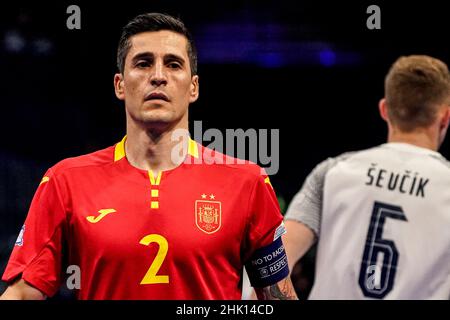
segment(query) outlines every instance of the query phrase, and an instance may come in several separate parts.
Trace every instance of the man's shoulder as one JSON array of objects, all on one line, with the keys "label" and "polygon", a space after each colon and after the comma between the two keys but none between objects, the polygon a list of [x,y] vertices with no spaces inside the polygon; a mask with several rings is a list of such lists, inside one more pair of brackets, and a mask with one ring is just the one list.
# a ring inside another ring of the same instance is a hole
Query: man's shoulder
[{"label": "man's shoulder", "polygon": [[323,171],[325,172],[331,169],[339,163],[350,159],[354,156],[357,156],[368,150],[359,150],[357,151],[348,151],[340,154],[336,156],[329,157],[326,159],[317,164],[317,165],[314,171]]},{"label": "man's shoulder", "polygon": [[371,156],[374,154],[378,154],[383,152],[383,143],[382,145],[378,145],[363,149],[348,151],[342,153],[336,156],[330,157],[323,161],[321,162],[333,166],[341,162],[350,161],[354,159],[365,158],[363,157]]},{"label": "man's shoulder", "polygon": [[66,158],[60,161],[53,166],[48,170],[55,174],[60,174],[68,170],[76,168],[82,168],[96,166],[102,166],[110,163],[114,161],[114,146],[109,146],[109,147],[86,154],[73,157]]},{"label": "man's shoulder", "polygon": [[374,146],[374,147],[363,149],[351,151],[347,151],[342,153],[335,156],[331,156],[325,159],[318,163],[311,172],[310,175],[317,179],[323,180],[327,174],[331,173],[335,169],[340,168],[339,164],[343,164],[354,161],[358,162],[361,158],[362,159],[370,158],[370,156],[373,152],[377,153],[381,146]]},{"label": "man's shoulder", "polygon": [[351,151],[343,153],[337,156],[327,158],[318,164],[315,169],[316,173],[318,171],[324,174],[335,168],[341,168],[340,164],[349,164],[353,168],[370,164],[376,165],[381,163],[386,165],[397,166],[405,164],[423,167],[428,167],[433,166],[435,170],[439,170],[447,172],[450,168],[450,162],[438,152],[403,143],[385,143],[368,148],[355,151]]},{"label": "man's shoulder", "polygon": [[450,162],[443,156],[439,152],[426,148],[407,143],[402,143],[400,142],[396,143],[390,142],[392,143],[385,143],[369,148],[353,152],[347,152],[335,158],[335,161],[344,160],[353,160],[358,161],[360,160],[365,161],[371,160],[374,162],[381,161],[386,162],[393,162],[397,164],[400,162],[406,162],[411,163],[415,161],[419,163],[436,164],[442,164],[446,169],[450,169]]}]

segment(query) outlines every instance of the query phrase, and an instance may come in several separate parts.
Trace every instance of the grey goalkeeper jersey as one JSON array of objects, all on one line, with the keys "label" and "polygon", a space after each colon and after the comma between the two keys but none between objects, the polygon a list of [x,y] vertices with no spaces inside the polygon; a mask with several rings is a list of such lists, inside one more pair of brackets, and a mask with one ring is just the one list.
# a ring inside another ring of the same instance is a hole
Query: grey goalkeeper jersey
[{"label": "grey goalkeeper jersey", "polygon": [[318,165],[310,174],[288,208],[285,218],[302,222],[314,232],[318,240],[315,280],[309,299],[449,299],[450,295],[450,165],[440,153],[404,143],[387,143],[377,147],[328,159]]}]

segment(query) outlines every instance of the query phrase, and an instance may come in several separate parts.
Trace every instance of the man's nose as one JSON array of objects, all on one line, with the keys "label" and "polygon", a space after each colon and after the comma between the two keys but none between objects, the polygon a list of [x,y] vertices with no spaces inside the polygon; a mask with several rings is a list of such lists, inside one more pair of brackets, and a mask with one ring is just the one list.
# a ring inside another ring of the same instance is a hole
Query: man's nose
[{"label": "man's nose", "polygon": [[152,71],[150,81],[153,86],[157,86],[166,85],[167,83],[167,77],[164,68],[164,64],[161,62],[156,62]]}]

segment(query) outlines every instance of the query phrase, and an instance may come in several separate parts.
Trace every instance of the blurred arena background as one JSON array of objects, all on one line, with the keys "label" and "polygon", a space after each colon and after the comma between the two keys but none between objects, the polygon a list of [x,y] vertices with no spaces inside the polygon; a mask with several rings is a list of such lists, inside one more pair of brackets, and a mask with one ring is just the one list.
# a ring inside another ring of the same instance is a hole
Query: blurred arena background
[{"label": "blurred arena background", "polygon": [[[400,55],[429,54],[450,63],[450,47],[447,42],[448,19],[443,2],[415,4],[403,1],[394,4],[381,1],[292,1],[270,0],[248,1],[128,1],[111,4],[64,0],[60,1],[40,1],[27,4],[19,1],[4,3],[0,7],[1,132],[0,165],[0,273],[4,269],[36,188],[45,170],[61,159],[86,153],[109,146],[120,140],[125,133],[124,108],[114,95],[113,84],[117,44],[121,28],[128,20],[140,13],[156,11],[179,16],[192,31],[199,53],[200,99],[190,107],[190,120],[203,120],[203,128],[234,129],[280,129],[280,170],[270,178],[284,210],[301,186],[306,175],[319,161],[346,151],[360,149],[385,142],[387,132],[384,123],[378,115],[378,101],[382,97],[384,76],[392,62]],[[314,276],[314,248],[292,273],[300,298],[308,296]],[[74,3],[81,8],[81,30],[68,30],[66,26],[66,8]],[[370,30],[366,28],[367,6],[377,4],[381,9],[381,30]],[[440,150],[445,157],[450,158],[450,144],[448,139]],[[71,294],[63,290],[55,299],[67,299]],[[6,288],[2,282],[0,292]]]}]

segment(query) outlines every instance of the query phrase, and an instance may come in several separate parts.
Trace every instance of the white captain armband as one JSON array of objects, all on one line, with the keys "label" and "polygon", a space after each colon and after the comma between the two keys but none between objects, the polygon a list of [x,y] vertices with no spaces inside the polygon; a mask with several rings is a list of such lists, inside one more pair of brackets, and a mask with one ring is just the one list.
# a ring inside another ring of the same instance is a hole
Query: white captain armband
[{"label": "white captain armband", "polygon": [[252,286],[260,288],[272,285],[280,281],[289,275],[289,270],[286,253],[280,236],[270,244],[255,251],[249,262],[245,266]]}]

